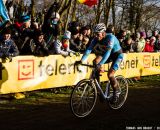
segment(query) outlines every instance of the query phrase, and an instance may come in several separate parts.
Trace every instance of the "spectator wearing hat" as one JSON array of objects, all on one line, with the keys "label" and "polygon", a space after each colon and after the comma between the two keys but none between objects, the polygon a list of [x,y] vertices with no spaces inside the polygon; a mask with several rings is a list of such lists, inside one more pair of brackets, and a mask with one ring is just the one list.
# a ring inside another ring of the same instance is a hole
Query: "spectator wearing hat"
[{"label": "spectator wearing hat", "polygon": [[31,19],[29,15],[22,15],[20,18],[20,22],[23,23],[24,28],[30,28],[31,23]]},{"label": "spectator wearing hat", "polygon": [[21,34],[20,36],[21,40],[20,40],[21,42],[19,46],[20,54],[21,55],[30,55],[32,53],[30,47],[30,39],[33,39],[34,37],[34,30],[33,30],[30,28],[31,24],[31,20],[29,15],[22,15],[20,19],[21,23],[22,23],[21,30]]},{"label": "spectator wearing hat", "polygon": [[31,50],[33,54],[33,55],[40,56],[47,56],[49,53],[46,42],[45,43],[44,37],[44,33],[40,30],[36,30],[35,33],[35,39],[31,39],[30,44]]},{"label": "spectator wearing hat", "polygon": [[74,55],[74,54],[78,56],[80,54],[75,52],[71,50],[70,49],[70,42],[69,41],[71,37],[71,32],[70,31],[66,31],[62,37],[61,40],[58,40],[58,39],[53,43],[53,47],[51,48],[50,46],[50,51],[51,49],[50,53],[53,54],[61,54],[63,56],[70,56]]},{"label": "spectator wearing hat", "polygon": [[0,57],[3,58],[9,58],[19,55],[19,51],[15,43],[11,38],[11,30],[8,28],[6,28],[3,32],[3,38],[1,42],[0,40]]}]

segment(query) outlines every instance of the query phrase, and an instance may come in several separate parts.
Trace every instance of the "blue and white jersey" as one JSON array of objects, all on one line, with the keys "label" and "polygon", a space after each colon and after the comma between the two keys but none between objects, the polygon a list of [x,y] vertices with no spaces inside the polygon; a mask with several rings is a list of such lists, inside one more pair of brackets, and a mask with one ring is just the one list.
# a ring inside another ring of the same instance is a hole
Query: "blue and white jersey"
[{"label": "blue and white jersey", "polygon": [[[91,43],[89,47],[87,49],[82,57],[82,59],[80,60],[84,61],[92,51],[93,50],[96,55],[99,55],[103,57],[99,64],[100,65],[104,64],[108,59],[109,57],[113,58],[112,57],[114,58],[114,56],[118,51],[118,53],[121,52],[121,47],[119,41],[115,36],[116,35],[110,34],[112,33],[107,33],[105,38],[102,41],[98,41],[97,38],[94,38]],[[117,59],[113,59],[111,60],[115,60]]]}]

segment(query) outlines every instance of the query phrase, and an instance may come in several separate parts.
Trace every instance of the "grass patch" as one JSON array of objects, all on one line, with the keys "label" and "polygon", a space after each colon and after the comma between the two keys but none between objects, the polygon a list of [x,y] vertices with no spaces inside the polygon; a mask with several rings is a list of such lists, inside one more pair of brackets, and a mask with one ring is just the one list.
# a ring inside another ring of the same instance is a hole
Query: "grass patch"
[{"label": "grass patch", "polygon": [[[44,90],[38,90],[24,93],[26,97],[23,99],[21,99],[17,100],[10,96],[10,94],[6,95],[1,95],[0,98],[0,105],[7,104],[25,104],[30,105],[28,104],[34,105],[41,104],[39,105],[46,103],[57,103],[66,102],[68,103],[70,95],[73,89],[73,87],[64,87],[62,88],[55,88]],[[132,83],[129,83],[129,87],[130,89],[135,88],[133,89],[148,88],[159,88],[160,80],[160,75],[155,75],[153,76],[149,76],[141,77],[141,79],[137,81],[133,80],[135,79],[131,79],[132,81]],[[103,88],[105,88],[105,83],[102,84]],[[0,108],[1,110],[1,106]]]},{"label": "grass patch", "polygon": [[160,81],[160,76],[158,75],[152,75],[154,76],[149,76],[141,77],[141,79],[137,81],[136,82],[133,78],[133,83],[128,85],[130,86],[128,87],[141,88],[159,88],[160,86],[159,87]]}]

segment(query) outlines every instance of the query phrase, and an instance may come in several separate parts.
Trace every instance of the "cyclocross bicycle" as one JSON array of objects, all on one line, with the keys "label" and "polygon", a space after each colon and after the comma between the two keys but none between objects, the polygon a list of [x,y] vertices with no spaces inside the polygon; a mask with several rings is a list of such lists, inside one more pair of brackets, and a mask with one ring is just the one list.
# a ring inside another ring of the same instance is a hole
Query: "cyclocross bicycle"
[{"label": "cyclocross bicycle", "polygon": [[70,104],[72,112],[76,117],[85,117],[89,115],[93,109],[96,103],[97,98],[97,94],[101,96],[109,105],[110,108],[114,109],[118,109],[122,107],[126,100],[128,95],[128,84],[126,79],[122,76],[121,75],[117,76],[116,75],[116,80],[118,81],[120,93],[119,94],[118,100],[114,103],[111,103],[110,100],[113,95],[113,90],[108,80],[105,90],[102,90],[101,86],[96,77],[97,77],[97,70],[98,70],[96,65],[81,64],[81,65],[90,67],[92,68],[92,72],[90,78],[88,79],[84,79],[78,82],[75,86],[71,94],[70,100]]}]

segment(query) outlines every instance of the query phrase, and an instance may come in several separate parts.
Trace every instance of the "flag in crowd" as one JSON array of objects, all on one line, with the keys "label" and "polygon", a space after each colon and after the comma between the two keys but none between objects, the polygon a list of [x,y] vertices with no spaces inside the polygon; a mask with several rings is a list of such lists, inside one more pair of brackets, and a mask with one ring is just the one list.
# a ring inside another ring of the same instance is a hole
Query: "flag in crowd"
[{"label": "flag in crowd", "polygon": [[0,0],[0,30],[1,28],[2,27],[4,23],[7,23],[5,22],[10,20],[10,19],[8,15],[7,10],[3,2],[3,0]]},{"label": "flag in crowd", "polygon": [[92,7],[92,6],[97,4],[98,2],[98,0],[77,0],[82,4],[84,4],[90,7]]}]

